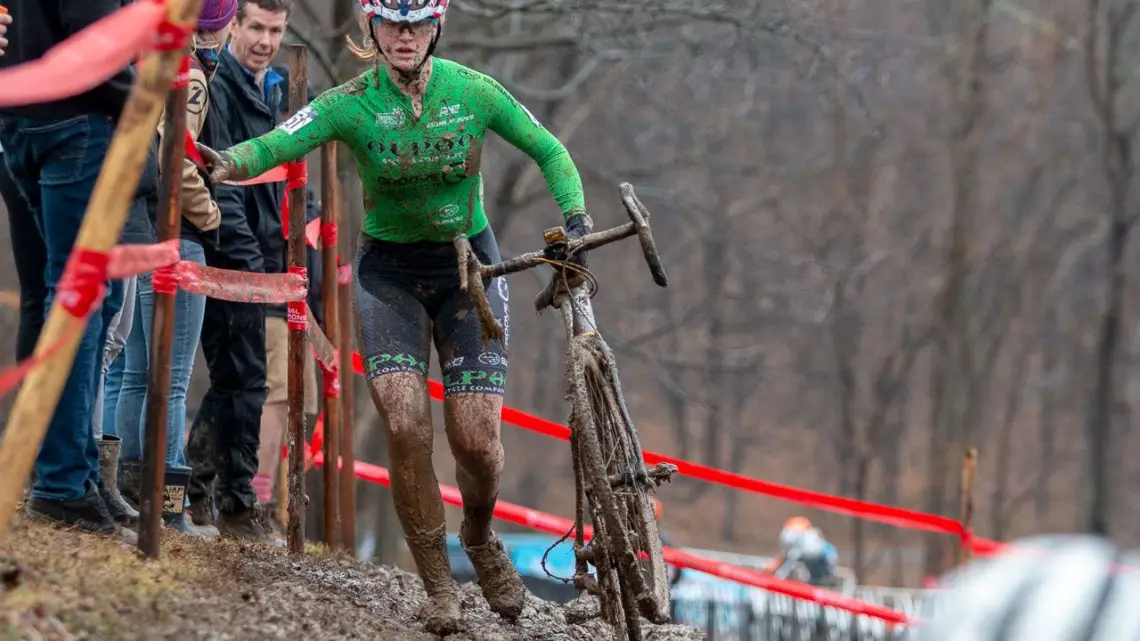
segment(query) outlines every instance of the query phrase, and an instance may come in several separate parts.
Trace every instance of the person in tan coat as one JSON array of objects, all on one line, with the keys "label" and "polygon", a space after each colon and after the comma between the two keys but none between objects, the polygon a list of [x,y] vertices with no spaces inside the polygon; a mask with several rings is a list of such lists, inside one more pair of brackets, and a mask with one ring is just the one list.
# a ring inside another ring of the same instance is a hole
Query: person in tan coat
[{"label": "person in tan coat", "polygon": [[[165,484],[164,493],[164,520],[177,531],[200,536],[216,536],[216,528],[200,528],[186,518],[183,510],[191,471],[185,459],[186,397],[205,312],[206,297],[179,290],[175,298],[171,366],[171,385],[168,401]],[[117,409],[118,434],[123,438],[124,496],[137,502],[143,460],[148,358],[152,333],[154,293],[150,274],[140,276],[136,291],[135,322],[126,345],[124,371]],[[194,35],[187,95],[187,116],[188,146],[209,135],[210,123],[219,115],[210,113],[209,80],[217,66],[220,51],[228,38],[237,8],[237,0],[205,0]],[[180,240],[181,260],[205,264],[205,247],[217,247],[221,215],[209,184],[191,159],[184,158],[179,168],[182,193]],[[157,130],[160,140],[164,135],[165,113]],[[160,173],[168,170],[160,162]]]}]

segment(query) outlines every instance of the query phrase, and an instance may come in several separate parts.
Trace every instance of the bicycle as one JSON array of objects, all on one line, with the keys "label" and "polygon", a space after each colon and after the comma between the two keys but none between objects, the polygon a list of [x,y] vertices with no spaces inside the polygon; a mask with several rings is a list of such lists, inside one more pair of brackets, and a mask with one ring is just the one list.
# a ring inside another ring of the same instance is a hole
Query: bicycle
[{"label": "bicycle", "polygon": [[[636,430],[623,397],[615,356],[598,331],[590,299],[597,290],[597,281],[588,270],[568,262],[574,255],[637,235],[655,284],[664,287],[669,283],[649,227],[649,214],[628,183],[620,184],[621,200],[632,222],[570,240],[561,226],[544,232],[545,248],[491,265],[480,264],[464,235],[453,239],[458,255],[461,290],[472,296],[484,329],[484,341],[502,339],[502,327],[491,313],[482,281],[545,265],[555,267],[551,280],[536,299],[536,312],[552,306],[560,311],[567,336],[567,398],[570,402],[571,451],[576,491],[574,546],[576,565],[573,586],[598,598],[602,615],[622,639],[642,641],[640,616],[658,624],[671,622],[669,580],[649,492],[671,479],[678,467],[664,462],[647,469]],[[585,517],[588,510],[594,532],[589,542],[585,541]],[[590,576],[589,565],[594,565],[596,576]]]}]

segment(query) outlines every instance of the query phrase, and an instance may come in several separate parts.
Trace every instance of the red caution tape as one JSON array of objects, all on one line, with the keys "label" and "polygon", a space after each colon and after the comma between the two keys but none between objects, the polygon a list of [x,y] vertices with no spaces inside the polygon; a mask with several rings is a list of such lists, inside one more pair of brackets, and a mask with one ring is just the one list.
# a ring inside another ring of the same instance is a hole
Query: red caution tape
[{"label": "red caution tape", "polygon": [[161,267],[155,270],[152,275],[152,289],[155,294],[170,296],[175,296],[178,291],[180,281],[177,268],[175,265]]},{"label": "red caution tape", "polygon": [[171,85],[171,90],[175,90],[187,87],[189,86],[190,76],[190,56],[184,56],[181,62],[177,73]]},{"label": "red caution tape", "polygon": [[[708,559],[670,547],[662,546],[666,562],[677,567],[695,570],[775,593],[864,616],[878,619],[894,625],[908,625],[913,623],[905,614],[893,609],[852,598],[832,591],[778,578],[758,571]],[[561,536],[575,528],[573,521],[499,500],[493,514],[498,518],[550,534]],[[385,486],[390,486],[389,472],[385,468],[361,462],[355,462],[354,472],[358,479]],[[440,484],[440,490],[444,502],[457,507],[462,507],[462,496],[457,488]],[[324,466],[323,454],[314,451],[313,464],[318,467]],[[587,525],[583,533],[588,539],[592,534],[592,529]],[[338,460],[339,469],[344,460]]]},{"label": "red caution tape", "polygon": [[107,277],[112,280],[122,279],[144,273],[150,272],[165,266],[172,266],[179,262],[180,258],[179,250],[180,242],[177,238],[159,243],[148,245],[134,245],[130,244],[120,245],[111,250],[107,273]]},{"label": "red caution tape", "polygon": [[329,223],[319,225],[322,247],[326,249],[336,247],[338,239],[338,231],[336,223]]},{"label": "red caution tape", "polygon": [[352,267],[349,265],[340,265],[337,270],[337,281],[338,285],[349,285],[352,281]]},{"label": "red caution tape", "polygon": [[184,147],[186,156],[204,172],[209,173],[206,169],[206,164],[204,159],[197,147],[196,142],[191,132],[187,128],[185,135]]},{"label": "red caution tape", "polygon": [[185,261],[178,264],[178,272],[182,289],[191,293],[204,295],[212,298],[234,302],[279,304],[294,301],[304,301],[307,296],[307,283],[304,277],[294,274],[264,274],[233,271],[204,266],[193,262]]},{"label": "red caution tape", "polygon": [[241,181],[225,181],[225,184],[240,186],[246,186],[277,182],[284,182],[288,180],[288,169],[283,165],[274,168],[256,177]]},{"label": "red caution tape", "polygon": [[163,18],[157,25],[151,45],[152,50],[160,52],[169,52],[183,50],[188,43],[194,28],[194,24],[176,24],[165,18],[165,0],[153,0],[153,3],[163,9]]},{"label": "red caution tape", "polygon": [[339,375],[339,368],[335,366],[330,368],[321,364],[324,397],[328,399],[338,399],[341,395],[341,389]]},{"label": "red caution tape", "polygon": [[51,49],[41,58],[0,71],[0,107],[28,105],[54,101],[80,94],[101,84],[125,68],[151,39],[156,27],[164,21],[165,7],[148,2],[135,2],[96,22]]},{"label": "red caution tape", "polygon": [[68,314],[79,319],[86,319],[94,308],[102,299],[106,291],[107,269],[109,262],[109,254],[76,246],[72,252],[56,288],[56,299]]},{"label": "red caution tape", "polygon": [[27,375],[41,364],[51,358],[64,345],[65,341],[63,337],[39,353],[29,357],[17,364],[0,372],[0,398],[5,397],[14,390]]},{"label": "red caution tape", "polygon": [[306,226],[306,244],[314,249],[319,249],[319,244],[323,230],[320,218],[316,218],[308,223]]},{"label": "red caution tape", "polygon": [[286,239],[289,235],[289,221],[290,215],[289,204],[290,200],[289,196],[289,192],[306,186],[308,181],[307,162],[303,159],[296,161],[292,161],[284,164],[286,171],[286,194],[282,201],[281,216],[283,234]]},{"label": "red caution tape", "polygon": [[[290,330],[306,331],[308,326],[308,316],[307,303],[303,300],[289,301],[287,307],[287,325]],[[288,274],[298,276],[307,282],[307,270],[305,267],[293,266],[288,266]]]},{"label": "red caution tape", "polygon": [[[947,534],[960,537],[964,545],[983,553],[1000,548],[1000,543],[972,535],[956,520],[946,517],[853,499],[825,494],[760,480],[644,450],[643,457],[650,466],[663,461],[677,466],[681,474],[715,484],[755,493],[827,511],[834,512],[900,527]],[[565,441],[569,440],[570,428],[504,405],[502,412],[502,421],[521,428]],[[435,400],[444,400],[444,388],[440,382],[429,379],[429,393]],[[352,368],[357,374],[364,375],[363,359],[358,352],[352,355]]]}]

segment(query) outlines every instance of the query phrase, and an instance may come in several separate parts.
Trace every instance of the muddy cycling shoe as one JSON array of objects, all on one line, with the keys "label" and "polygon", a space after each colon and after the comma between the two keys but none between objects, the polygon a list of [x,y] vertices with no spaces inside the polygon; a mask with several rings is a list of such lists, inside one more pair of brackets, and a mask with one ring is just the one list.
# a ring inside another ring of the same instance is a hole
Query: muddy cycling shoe
[{"label": "muddy cycling shoe", "polygon": [[526,600],[526,589],[516,567],[512,563],[501,540],[493,531],[484,544],[474,546],[462,545],[474,568],[482,592],[491,610],[511,622],[516,621],[521,614]]},{"label": "muddy cycling shoe", "polygon": [[443,636],[458,632],[461,618],[460,603],[457,591],[453,588],[433,594],[429,594],[419,613],[419,617],[426,631],[432,634]]},{"label": "muddy cycling shoe", "polygon": [[445,524],[441,524],[436,528],[426,532],[405,532],[405,540],[411,553],[428,598],[418,614],[426,629],[430,633],[438,635],[448,635],[458,631],[461,618],[460,605],[457,588],[451,573],[447,552]]}]

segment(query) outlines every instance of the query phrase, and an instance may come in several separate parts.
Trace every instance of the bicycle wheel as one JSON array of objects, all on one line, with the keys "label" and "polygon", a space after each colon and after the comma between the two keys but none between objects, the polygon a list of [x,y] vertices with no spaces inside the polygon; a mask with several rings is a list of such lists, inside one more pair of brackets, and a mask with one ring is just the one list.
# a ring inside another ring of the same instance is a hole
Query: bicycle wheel
[{"label": "bicycle wheel", "polygon": [[598,422],[606,426],[599,430],[603,451],[612,453],[613,460],[610,466],[611,478],[620,474],[619,506],[624,508],[623,516],[639,561],[640,576],[644,586],[637,599],[642,616],[655,623],[662,624],[671,621],[669,572],[664,560],[658,527],[649,493],[656,485],[645,465],[637,432],[625,403],[615,358],[606,344],[599,340],[595,345],[598,358],[597,384],[591,401],[596,415],[605,419]]},{"label": "bicycle wheel", "polygon": [[[640,615],[636,597],[639,591],[631,585],[630,576],[640,577],[636,556],[626,530],[626,524],[619,510],[617,498],[611,485],[608,462],[611,458],[603,456],[593,392],[597,362],[594,350],[589,347],[592,337],[580,337],[573,340],[569,352],[570,392],[577,450],[594,528],[592,550],[599,583],[603,593],[601,597],[603,610],[615,614],[610,622],[618,633],[618,638],[626,637],[632,641],[641,641]],[[603,564],[612,565],[612,572],[604,572]],[[624,635],[619,626],[624,618]],[[614,573],[618,581],[612,581]]]}]

